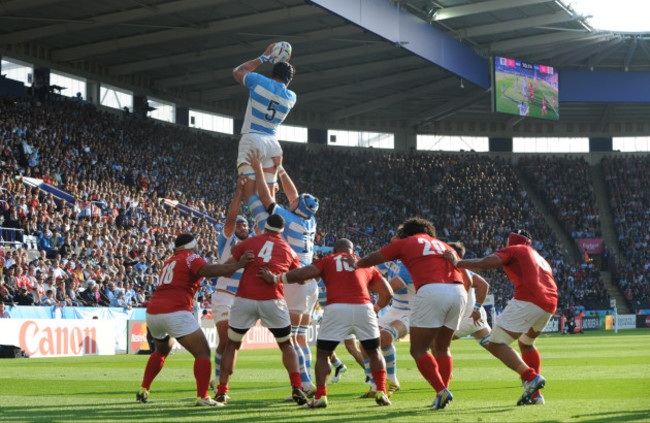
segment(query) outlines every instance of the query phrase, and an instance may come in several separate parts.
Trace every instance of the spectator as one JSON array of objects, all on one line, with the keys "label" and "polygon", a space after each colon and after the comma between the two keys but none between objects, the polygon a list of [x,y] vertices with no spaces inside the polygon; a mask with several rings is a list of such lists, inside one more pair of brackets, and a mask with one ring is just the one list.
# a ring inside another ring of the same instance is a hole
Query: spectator
[{"label": "spectator", "polygon": [[12,316],[10,312],[5,310],[5,306],[4,302],[0,302],[0,318],[12,318]]},{"label": "spectator", "polygon": [[15,301],[17,305],[26,306],[33,306],[35,303],[34,297],[28,292],[26,287],[22,286],[24,287],[21,287],[18,294],[14,297],[14,301]]}]

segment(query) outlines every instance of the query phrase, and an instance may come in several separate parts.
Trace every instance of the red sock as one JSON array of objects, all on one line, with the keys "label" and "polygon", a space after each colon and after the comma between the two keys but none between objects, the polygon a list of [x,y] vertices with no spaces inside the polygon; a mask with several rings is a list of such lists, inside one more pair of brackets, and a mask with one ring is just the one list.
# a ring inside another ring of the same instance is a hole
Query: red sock
[{"label": "red sock", "polygon": [[[538,350],[534,349],[536,350],[524,352],[523,351],[522,356],[523,361],[530,367],[534,369],[538,375],[541,371],[541,357]],[[534,393],[532,399],[540,395],[540,391],[539,390]]]},{"label": "red sock", "polygon": [[147,390],[151,390],[150,389],[151,384],[157,375],[161,370],[164,364],[166,356],[164,356],[157,352],[153,352],[150,356],[147,363],[145,370],[143,381],[141,386]]},{"label": "red sock", "polygon": [[209,385],[211,374],[211,360],[207,358],[196,358],[194,362],[194,375],[196,380],[197,388],[197,396],[201,398],[205,398],[209,396]]},{"label": "red sock", "polygon": [[426,353],[419,358],[416,363],[418,368],[420,372],[423,376],[437,392],[439,392],[445,389],[444,383],[440,375],[436,361],[430,353]]},{"label": "red sock", "polygon": [[381,392],[386,393],[385,383],[386,381],[386,370],[384,369],[380,369],[373,372],[372,371],[372,376],[375,382],[376,386],[377,392]]},{"label": "red sock", "polygon": [[529,382],[533,380],[536,376],[537,374],[533,368],[529,367],[528,369],[521,374],[521,377],[522,381]]},{"label": "red sock", "polygon": [[315,394],[315,399],[319,399],[323,396],[327,396],[327,390],[325,385],[319,385],[318,387],[317,385],[317,390]]},{"label": "red sock", "polygon": [[226,394],[227,394],[228,390],[228,385],[226,385],[218,384],[217,389],[217,395]]},{"label": "red sock", "polygon": [[453,358],[450,356],[444,356],[440,357],[435,357],[441,378],[446,388],[448,388],[450,382],[453,366]]},{"label": "red sock", "polygon": [[302,384],[301,379],[300,372],[293,372],[289,374],[292,387],[296,387],[301,388]]}]

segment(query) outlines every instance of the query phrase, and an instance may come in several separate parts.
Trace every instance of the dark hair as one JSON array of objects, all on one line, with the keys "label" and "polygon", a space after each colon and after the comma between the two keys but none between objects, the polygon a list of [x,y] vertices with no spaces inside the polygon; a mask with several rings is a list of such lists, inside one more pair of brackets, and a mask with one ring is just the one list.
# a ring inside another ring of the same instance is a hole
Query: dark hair
[{"label": "dark hair", "polygon": [[179,247],[191,242],[194,240],[194,236],[190,234],[186,233],[185,233],[178,236],[175,241],[175,248],[179,248]]},{"label": "dark hair", "polygon": [[463,258],[466,252],[466,249],[462,242],[458,241],[453,241],[455,242],[449,242],[448,245],[454,249],[458,254],[461,259]]},{"label": "dark hair", "polygon": [[436,237],[436,230],[434,225],[430,222],[422,218],[414,217],[408,219],[398,227],[397,234],[398,238],[402,239],[416,234],[423,233],[428,235],[432,237]]},{"label": "dark hair", "polygon": [[291,81],[295,74],[295,70],[292,65],[287,62],[280,62],[275,64],[272,71],[272,78],[281,80],[283,82],[288,85]]},{"label": "dark hair", "polygon": [[531,240],[533,239],[531,234],[526,230],[522,229],[515,229],[517,230],[513,230],[512,233],[523,236]]},{"label": "dark hair", "polygon": [[272,227],[276,228],[280,230],[283,230],[285,226],[285,219],[281,216],[277,214],[272,214],[267,218],[266,223]]}]

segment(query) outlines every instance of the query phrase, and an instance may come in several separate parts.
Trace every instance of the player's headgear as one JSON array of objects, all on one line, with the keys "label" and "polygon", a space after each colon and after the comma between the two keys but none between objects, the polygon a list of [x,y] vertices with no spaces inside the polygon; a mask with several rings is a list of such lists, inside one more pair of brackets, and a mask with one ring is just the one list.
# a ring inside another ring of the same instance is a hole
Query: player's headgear
[{"label": "player's headgear", "polygon": [[284,231],[285,221],[281,215],[273,214],[268,217],[264,226],[264,231],[280,234]]},{"label": "player's headgear", "polygon": [[528,245],[532,245],[532,237],[528,231],[521,229],[517,229],[509,234],[507,246],[517,245],[521,244]]},{"label": "player's headgear", "polygon": [[196,248],[197,244],[196,240],[192,234],[185,233],[178,236],[175,241],[175,250],[184,250]]},{"label": "player's headgear", "polygon": [[307,193],[302,193],[299,198],[299,204],[294,212],[304,219],[310,219],[317,211],[319,207],[319,200],[312,195]]},{"label": "player's headgear", "polygon": [[282,81],[288,85],[291,81],[295,73],[293,66],[287,62],[280,62],[275,64],[272,70],[272,78],[276,78]]},{"label": "player's headgear", "polygon": [[236,221],[236,223],[244,223],[248,224],[248,220],[243,216],[242,215],[238,215]]}]

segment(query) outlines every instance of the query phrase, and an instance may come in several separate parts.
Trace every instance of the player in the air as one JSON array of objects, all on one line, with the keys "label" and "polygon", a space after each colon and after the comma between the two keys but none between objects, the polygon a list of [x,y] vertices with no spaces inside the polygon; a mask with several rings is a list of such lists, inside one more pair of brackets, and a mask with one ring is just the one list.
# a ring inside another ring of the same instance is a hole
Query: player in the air
[{"label": "player in the air", "polygon": [[[316,220],[314,216],[318,209],[319,205],[318,199],[308,193],[299,194],[293,182],[286,171],[280,166],[278,171],[281,184],[289,202],[289,209],[277,205],[271,196],[269,188],[261,178],[257,178],[257,188],[258,194],[251,197],[249,201],[250,210],[258,226],[263,227],[264,221],[269,215],[280,214],[287,222],[287,228],[282,235],[298,256],[303,267],[312,263],[314,251],[314,241],[316,233]],[[318,299],[318,288],[316,279],[299,285],[293,284],[286,287],[285,294],[291,317],[292,331],[292,339],[301,364],[301,375],[303,383],[303,388],[310,396],[314,394],[316,389],[311,378],[311,352],[307,340],[307,332],[311,322],[311,316],[316,306]],[[261,175],[263,171],[260,157],[257,150],[248,155],[248,159],[257,176]]]},{"label": "player in the air", "polygon": [[[379,317],[378,322],[380,330],[381,351],[386,363],[387,378],[386,387],[389,396],[401,389],[396,374],[396,351],[394,342],[409,334],[409,319],[415,294],[415,289],[411,276],[403,263],[398,260],[394,261],[385,263],[388,269],[386,276],[394,293],[392,303],[384,314]],[[376,394],[376,385],[372,379],[370,390],[361,398],[374,398]],[[368,366],[366,376],[370,376]]]},{"label": "player in the air", "polygon": [[148,305],[146,316],[147,327],[154,339],[155,350],[148,359],[141,387],[136,395],[136,400],[145,404],[148,400],[150,387],[154,379],[162,369],[166,358],[171,350],[175,339],[195,357],[194,370],[197,386],[197,398],[194,405],[201,406],[220,406],[208,395],[211,370],[210,348],[203,332],[193,314],[193,300],[202,278],[211,278],[233,274],[238,269],[248,264],[254,258],[250,252],[244,252],[238,257],[238,261],[226,264],[209,264],[198,254],[196,238],[189,234],[180,234],[175,241],[175,248],[173,256],[165,262],[159,277],[159,284]]},{"label": "player in the air", "polygon": [[[362,269],[355,269],[344,260],[344,256],[353,256],[354,247],[351,241],[343,238],[336,241],[333,254],[323,257],[304,267],[281,274],[263,269],[259,274],[269,283],[297,283],[321,276],[327,288],[327,301],[317,341],[317,352],[316,373],[317,389],[314,399],[305,405],[306,408],[323,408],[327,406],[327,397],[326,382],[331,371],[329,357],[341,340],[352,333],[357,336],[369,357],[372,374],[377,384],[376,402],[380,405],[391,405],[386,392],[385,381],[386,373],[384,361],[379,351],[380,344],[376,313],[388,304],[393,294],[390,286],[376,268]],[[372,305],[368,289],[379,293],[378,304]]]},{"label": "player in the air", "polygon": [[[216,348],[214,360],[215,366],[215,380],[211,384],[216,393],[216,383],[220,378],[221,359],[228,336],[228,322],[230,310],[236,294],[243,270],[238,270],[231,276],[223,276],[218,279],[212,297],[211,305],[213,318],[215,323],[218,335],[218,344]],[[217,239],[218,263],[226,263],[232,255],[232,249],[240,242],[249,236],[248,220],[243,216],[238,215],[244,183],[244,177],[239,177],[235,194],[228,209],[224,225]]]},{"label": "player in the air", "polygon": [[[557,290],[551,266],[531,247],[532,237],[526,230],[517,230],[509,235],[507,246],[491,255],[482,258],[458,260],[455,253],[446,250],[444,257],[459,268],[477,271],[493,269],[503,267],[515,289],[514,298],[508,302],[491,334],[488,350],[510,368],[519,374],[524,384],[524,392],[516,405],[537,404],[544,404],[544,400],[539,391],[546,383],[545,378],[539,374],[541,367],[541,357],[534,345],[536,338],[540,335],[555,311],[558,299]],[[518,338],[521,356],[508,345]]]},{"label": "player in the air", "polygon": [[285,220],[279,215],[270,215],[266,222],[263,234],[248,238],[240,243],[233,252],[234,259],[238,259],[247,249],[254,253],[254,261],[248,265],[241,278],[236,296],[231,309],[229,322],[228,339],[222,358],[220,379],[215,400],[223,405],[228,402],[228,385],[235,366],[237,353],[248,330],[255,325],[258,319],[274,335],[282,354],[282,361],[289,375],[292,388],[292,399],[300,405],[304,404],[309,400],[301,388],[301,381],[297,357],[291,342],[291,324],[282,284],[270,285],[257,276],[259,268],[266,267],[275,273],[283,273],[298,267],[300,263],[296,254],[280,235],[285,229]]},{"label": "player in the air", "polygon": [[287,88],[294,75],[294,68],[287,62],[278,62],[273,67],[270,79],[253,71],[262,64],[273,60],[272,51],[275,44],[271,44],[260,57],[246,62],[233,69],[233,77],[241,84],[248,88],[250,92],[248,103],[241,132],[242,136],[239,143],[237,163],[238,173],[245,175],[248,179],[244,189],[244,198],[246,202],[255,192],[255,174],[248,161],[247,156],[252,150],[259,150],[264,170],[263,175],[265,181],[273,187],[269,190],[273,199],[275,195],[274,186],[277,182],[277,166],[281,164],[282,150],[278,140],[278,127],[285,119],[296,102],[296,94]]},{"label": "player in the air", "polygon": [[410,317],[410,351],[420,372],[436,391],[436,396],[432,405],[433,409],[443,409],[453,398],[451,392],[446,388],[441,374],[451,373],[451,357],[445,364],[450,363],[449,368],[439,367],[437,361],[429,351],[430,345],[434,340],[441,350],[447,351],[455,331],[458,327],[466,299],[462,273],[443,258],[444,251],[450,249],[448,245],[435,238],[436,233],[434,225],[422,218],[409,218],[397,228],[397,240],[393,241],[387,246],[363,258],[357,262],[353,262],[356,267],[368,267],[399,258],[404,264],[411,275],[416,289],[416,295]]}]

